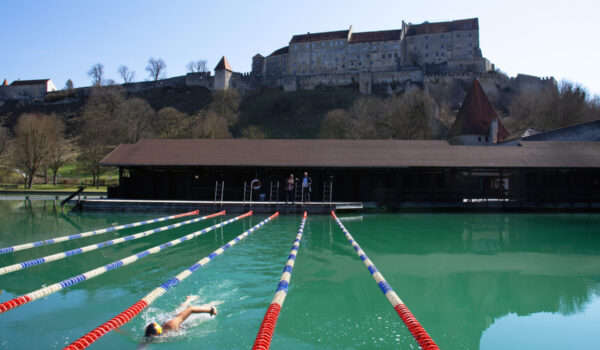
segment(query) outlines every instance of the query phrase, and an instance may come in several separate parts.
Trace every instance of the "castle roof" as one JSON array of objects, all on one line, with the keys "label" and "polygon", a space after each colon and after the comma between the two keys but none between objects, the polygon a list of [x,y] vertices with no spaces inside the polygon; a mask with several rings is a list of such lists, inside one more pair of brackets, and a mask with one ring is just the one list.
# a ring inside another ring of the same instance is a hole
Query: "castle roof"
[{"label": "castle roof", "polygon": [[269,55],[268,57],[275,56],[279,55],[286,54],[289,52],[289,46],[287,46],[276,50]]},{"label": "castle roof", "polygon": [[504,126],[486,95],[477,79],[474,79],[472,85],[448,134],[449,139],[461,135],[488,135],[490,126],[495,118],[498,120],[498,140],[502,142],[509,134]]},{"label": "castle roof", "polygon": [[478,30],[478,18],[472,18],[470,19],[465,19],[446,22],[437,22],[433,23],[425,22],[421,24],[417,25],[410,25],[410,26],[406,34],[407,36],[429,34],[442,33],[454,31],[467,30]]},{"label": "castle roof", "polygon": [[221,70],[227,70],[231,72],[233,72],[232,68],[231,67],[225,57],[226,56],[223,56],[217,65],[214,70],[216,71]]},{"label": "castle roof", "polygon": [[397,30],[375,31],[369,32],[352,33],[351,37],[349,41],[351,43],[367,42],[380,41],[389,41],[400,40],[402,30],[399,29]]},{"label": "castle roof", "polygon": [[9,85],[8,84],[7,80],[5,79],[7,78],[5,78],[2,85],[5,86]]},{"label": "castle roof", "polygon": [[338,31],[315,33],[309,33],[301,35],[294,35],[291,40],[289,44],[304,42],[320,41],[327,40],[344,39],[348,39],[349,30],[341,30],[343,31]]},{"label": "castle roof", "polygon": [[50,79],[41,79],[37,80],[21,80],[13,81],[11,84],[11,86],[20,86],[39,85],[46,85],[47,83]]}]

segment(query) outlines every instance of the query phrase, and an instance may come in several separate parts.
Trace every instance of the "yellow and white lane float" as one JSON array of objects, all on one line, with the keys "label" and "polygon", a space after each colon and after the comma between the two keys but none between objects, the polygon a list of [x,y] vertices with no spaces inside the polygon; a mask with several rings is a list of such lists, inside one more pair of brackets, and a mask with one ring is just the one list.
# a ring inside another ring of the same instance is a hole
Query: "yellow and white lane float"
[{"label": "yellow and white lane float", "polygon": [[31,267],[65,258],[84,253],[105,247],[149,236],[156,233],[172,229],[222,215],[225,215],[226,211],[222,211],[213,214],[161,227],[135,234],[111,240],[74,249],[67,251],[29,260],[24,262],[2,267],[0,267],[0,275],[2,275],[16,271],[22,270]]},{"label": "yellow and white lane float", "polygon": [[65,280],[12,299],[0,304],[0,313],[8,311],[17,307],[74,285],[86,280],[90,279],[110,271],[130,264],[151,254],[157,253],[167,248],[191,239],[228,224],[254,214],[250,211],[244,214],[204,229],[181,237],[177,239],[168,242],[143,251],[125,258]]},{"label": "yellow and white lane float", "polygon": [[238,236],[209,255],[200,260],[174,277],[166,281],[160,286],[152,291],[140,300],[116,316],[88,333],[72,343],[63,349],[76,350],[85,349],[100,338],[109,332],[122,326],[140,313],[144,309],[158,298],[166,293],[170,288],[174,287],[197,270],[203,267],[216,257],[232,246],[236,244],[249,235],[279,215],[279,211],[272,215]]},{"label": "yellow and white lane float", "polygon": [[402,301],[375,266],[351,235],[336,215],[334,211],[330,213],[336,221],[343,232],[377,283],[379,287],[388,300],[392,305],[419,345],[424,350],[439,350],[439,348],[408,308]]},{"label": "yellow and white lane float", "polygon": [[26,243],[18,245],[0,248],[0,254],[4,254],[50,244],[92,236],[123,229],[140,226],[188,216],[200,214],[198,209],[194,211],[175,215],[133,223],[96,230],[65,236],[58,237],[36,242]]},{"label": "yellow and white lane float", "polygon": [[253,346],[253,350],[264,350],[269,349],[280,311],[287,295],[290,280],[299,246],[301,241],[307,216],[307,212],[305,211],[296,237],[284,268],[273,299],[264,317]]}]

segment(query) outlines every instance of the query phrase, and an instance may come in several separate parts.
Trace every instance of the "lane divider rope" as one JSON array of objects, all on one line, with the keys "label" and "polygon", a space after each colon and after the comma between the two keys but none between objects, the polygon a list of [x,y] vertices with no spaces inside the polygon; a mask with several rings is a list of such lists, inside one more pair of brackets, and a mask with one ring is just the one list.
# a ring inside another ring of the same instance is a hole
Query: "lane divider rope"
[{"label": "lane divider rope", "polygon": [[377,269],[373,263],[364,252],[345,227],[336,215],[334,211],[331,211],[331,215],[336,221],[339,226],[377,283],[383,293],[394,308],[415,339],[422,349],[427,350],[439,350],[439,348],[433,340],[411,312],[394,291],[382,275]]},{"label": "lane divider rope", "polygon": [[130,256],[76,276],[26,294],[7,301],[0,304],[0,313],[2,313],[35,300],[46,296],[79,283],[85,280],[88,280],[104,273],[130,264],[151,254],[155,254],[167,248],[191,239],[228,224],[253,214],[252,210],[242,215],[193,233],[181,237],[171,241],[154,247]]},{"label": "lane divider rope", "polygon": [[269,349],[280,311],[287,295],[287,293],[297,253],[302,237],[307,216],[307,212],[305,211],[296,237],[284,268],[273,299],[266,312],[256,337],[253,347],[254,350],[264,350]]},{"label": "lane divider rope", "polygon": [[65,236],[57,237],[41,241],[26,243],[18,245],[0,248],[0,254],[4,254],[22,250],[28,249],[45,245],[58,243],[60,242],[82,238],[105,233],[128,228],[174,219],[199,214],[199,209],[194,211],[175,215],[132,223],[123,225],[117,226],[96,230]]},{"label": "lane divider rope", "polygon": [[2,275],[16,271],[22,270],[31,267],[73,256],[98,249],[108,246],[114,245],[152,235],[152,234],[172,229],[218,216],[225,215],[226,211],[222,211],[213,214],[173,224],[131,235],[111,240],[74,249],[67,251],[54,254],[7,266],[0,268],[0,275]]},{"label": "lane divider rope", "polygon": [[225,250],[238,243],[251,233],[255,231],[279,215],[279,211],[272,215],[238,236],[209,255],[200,260],[174,277],[166,281],[160,286],[152,291],[140,300],[116,316],[88,333],[64,348],[71,350],[77,349],[81,350],[86,348],[103,336],[109,332],[122,326],[140,313],[145,308],[152,303],[158,298],[163,295],[170,289],[174,287],[197,270],[203,267],[218,255],[222,254]]}]

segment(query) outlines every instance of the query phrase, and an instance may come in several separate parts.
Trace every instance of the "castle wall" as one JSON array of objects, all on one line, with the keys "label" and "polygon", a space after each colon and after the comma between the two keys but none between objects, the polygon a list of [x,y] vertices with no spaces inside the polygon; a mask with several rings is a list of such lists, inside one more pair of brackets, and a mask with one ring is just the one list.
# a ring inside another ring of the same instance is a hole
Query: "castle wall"
[{"label": "castle wall", "polygon": [[405,39],[406,59],[405,65],[416,65],[440,63],[451,59],[462,58],[475,58],[481,56],[481,51],[479,47],[479,31],[476,29],[472,30],[465,30],[437,33],[414,35],[405,36]]}]

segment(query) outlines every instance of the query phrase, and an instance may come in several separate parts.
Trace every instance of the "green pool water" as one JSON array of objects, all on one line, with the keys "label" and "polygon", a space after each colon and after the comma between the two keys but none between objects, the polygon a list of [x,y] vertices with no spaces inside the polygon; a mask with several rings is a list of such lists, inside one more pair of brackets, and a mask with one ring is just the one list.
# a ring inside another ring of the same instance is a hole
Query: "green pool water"
[{"label": "green pool water", "polygon": [[[442,349],[579,349],[598,348],[600,335],[600,214],[437,214],[339,214],[342,221],[393,288]],[[271,349],[415,349],[419,348],[333,219],[324,215],[310,215],[308,219],[291,280],[289,292],[278,321]],[[267,307],[271,301],[302,217],[286,215],[278,217],[231,248],[167,293],[121,329],[123,333],[110,332],[89,349],[135,349],[147,322],[167,320],[187,295],[198,295],[197,304],[216,303],[220,312],[217,317],[195,316],[186,322],[189,327],[149,345],[147,349],[246,349],[251,347]],[[171,248],[0,315],[0,348],[13,349],[62,348],[131,305],[155,288],[268,216],[255,215]],[[0,201],[0,247],[168,215],[164,213],[62,213],[53,201]],[[1,302],[109,263],[232,217],[228,214],[224,219],[217,218],[6,275],[0,277]],[[142,231],[136,228],[0,256],[2,266]],[[143,228],[161,227],[160,222]]]}]

